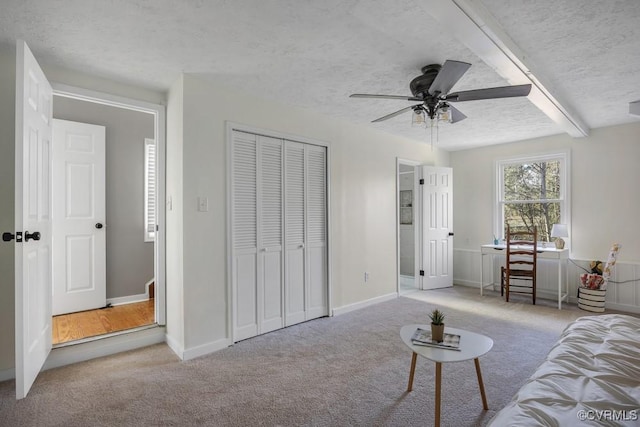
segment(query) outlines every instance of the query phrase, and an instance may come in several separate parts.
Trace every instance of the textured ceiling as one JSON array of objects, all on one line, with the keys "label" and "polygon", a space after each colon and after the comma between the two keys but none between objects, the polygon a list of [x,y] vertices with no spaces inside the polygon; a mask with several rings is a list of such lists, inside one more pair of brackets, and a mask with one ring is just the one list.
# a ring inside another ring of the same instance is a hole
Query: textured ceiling
[{"label": "textured ceiling", "polygon": [[[200,74],[261,98],[270,99],[429,143],[429,131],[410,127],[410,112],[376,125],[369,121],[409,105],[401,101],[350,99],[347,95],[358,92],[410,95],[408,84],[424,65],[454,59],[474,64],[453,90],[464,90],[509,84],[456,39],[456,35],[429,15],[426,2],[355,0],[247,0],[241,1],[95,0],[55,1],[2,0],[0,15],[0,44],[13,44],[17,38],[25,39],[40,61],[154,89],[167,90],[182,72]],[[545,1],[482,0],[484,5],[523,52],[533,61],[590,128],[639,120],[627,114],[628,102],[640,99],[640,1],[568,0]],[[500,100],[467,102],[455,104],[469,119],[439,126],[437,144],[444,149],[459,149],[562,133],[562,129],[524,97]]]}]

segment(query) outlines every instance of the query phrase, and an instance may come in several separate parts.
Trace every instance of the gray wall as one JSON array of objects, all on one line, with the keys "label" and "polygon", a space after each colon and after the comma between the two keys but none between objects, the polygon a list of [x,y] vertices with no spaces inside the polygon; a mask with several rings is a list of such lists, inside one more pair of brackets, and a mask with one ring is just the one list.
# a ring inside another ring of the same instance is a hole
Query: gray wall
[{"label": "gray wall", "polygon": [[61,119],[106,126],[106,194],[107,298],[114,298],[145,293],[145,284],[154,277],[153,242],[144,243],[144,138],[154,138],[154,117],[149,114],[56,96],[53,105],[53,117]]},{"label": "gray wall", "polygon": [[[15,46],[4,50],[0,49],[0,193],[0,232],[15,231],[14,225],[15,177],[15,114]],[[13,366],[14,354],[15,319],[14,304],[14,275],[15,271],[14,260],[14,244],[0,241],[0,371]]]}]

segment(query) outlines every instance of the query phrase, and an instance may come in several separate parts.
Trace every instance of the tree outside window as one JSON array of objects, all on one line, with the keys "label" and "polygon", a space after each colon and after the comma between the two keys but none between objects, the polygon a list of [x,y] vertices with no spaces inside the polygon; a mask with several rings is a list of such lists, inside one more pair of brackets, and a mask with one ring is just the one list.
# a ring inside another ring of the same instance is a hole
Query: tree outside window
[{"label": "tree outside window", "polygon": [[566,176],[566,154],[499,162],[499,210],[502,218],[498,229],[502,231],[502,236],[506,235],[506,227],[507,223],[515,231],[532,231],[534,226],[538,228],[538,240],[547,242],[551,241],[550,235],[553,224],[563,223],[564,212],[566,204],[565,190]]}]

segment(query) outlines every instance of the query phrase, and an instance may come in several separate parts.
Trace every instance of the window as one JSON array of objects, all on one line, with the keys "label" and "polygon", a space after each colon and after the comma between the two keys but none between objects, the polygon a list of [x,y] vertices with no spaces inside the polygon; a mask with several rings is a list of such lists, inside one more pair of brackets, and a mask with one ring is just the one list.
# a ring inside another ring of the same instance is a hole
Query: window
[{"label": "window", "polygon": [[568,152],[514,159],[508,159],[497,162],[498,190],[497,204],[496,235],[505,236],[507,223],[514,230],[532,230],[535,225],[538,231],[538,240],[545,242],[551,241],[550,235],[553,224],[560,223],[568,224],[569,217],[568,188]]},{"label": "window", "polygon": [[144,231],[144,242],[150,242],[154,241],[155,236],[156,188],[156,169],[155,165],[156,155],[156,146],[154,139],[145,139],[144,148]]}]

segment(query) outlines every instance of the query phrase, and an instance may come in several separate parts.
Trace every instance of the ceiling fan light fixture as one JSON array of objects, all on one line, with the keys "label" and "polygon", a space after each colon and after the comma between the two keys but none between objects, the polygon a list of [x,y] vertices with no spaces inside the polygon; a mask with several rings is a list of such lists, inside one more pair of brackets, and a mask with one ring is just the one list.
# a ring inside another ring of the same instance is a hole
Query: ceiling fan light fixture
[{"label": "ceiling fan light fixture", "polygon": [[447,107],[440,108],[437,113],[437,120],[440,122],[445,122],[452,123],[453,119],[452,118],[451,109]]},{"label": "ceiling fan light fixture", "polygon": [[424,128],[427,124],[425,118],[425,111],[419,108],[417,108],[413,111],[412,118],[412,127],[420,127]]}]

